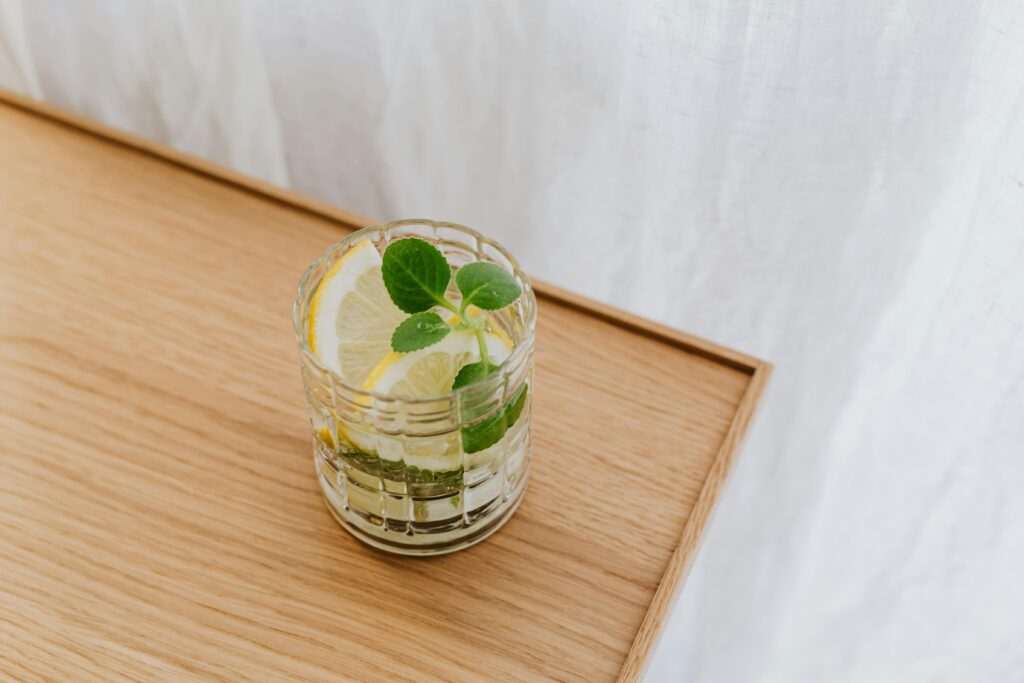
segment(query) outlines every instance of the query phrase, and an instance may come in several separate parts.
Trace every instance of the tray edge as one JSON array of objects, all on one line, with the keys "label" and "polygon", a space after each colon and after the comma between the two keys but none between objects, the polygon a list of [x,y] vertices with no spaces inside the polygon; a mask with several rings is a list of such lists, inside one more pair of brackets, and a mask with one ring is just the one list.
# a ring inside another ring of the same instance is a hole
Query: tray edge
[{"label": "tray edge", "polygon": [[679,543],[675,548],[639,629],[616,679],[617,683],[632,683],[639,680],[646,670],[651,652],[659,640],[666,617],[697,554],[704,530],[709,521],[720,491],[726,482],[733,463],[740,450],[773,369],[771,364],[759,360],[726,434],[720,445],[693,509],[684,527]]}]

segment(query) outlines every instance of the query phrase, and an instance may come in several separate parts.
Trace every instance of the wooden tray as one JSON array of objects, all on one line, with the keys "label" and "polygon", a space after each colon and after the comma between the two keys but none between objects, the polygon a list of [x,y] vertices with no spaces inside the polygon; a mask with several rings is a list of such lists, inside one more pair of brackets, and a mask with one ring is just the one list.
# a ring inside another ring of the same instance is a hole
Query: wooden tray
[{"label": "wooden tray", "polygon": [[0,449],[0,678],[155,679],[456,681],[637,680],[765,385],[768,364],[539,283],[533,473],[525,503],[503,531],[471,550],[430,560],[394,558],[363,546],[338,527],[324,507],[315,481],[290,314],[296,283],[308,263],[347,231],[370,221],[9,93],[0,96],[0,289],[2,434]]}]

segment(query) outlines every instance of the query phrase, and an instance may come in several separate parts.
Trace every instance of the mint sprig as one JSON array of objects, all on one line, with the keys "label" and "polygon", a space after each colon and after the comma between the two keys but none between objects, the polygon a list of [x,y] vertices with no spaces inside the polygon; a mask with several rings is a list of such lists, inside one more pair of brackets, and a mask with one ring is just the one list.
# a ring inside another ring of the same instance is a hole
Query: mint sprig
[{"label": "mint sprig", "polygon": [[[456,273],[455,282],[462,296],[458,306],[447,298],[447,289],[452,277],[451,268],[443,254],[431,244],[418,238],[403,238],[391,243],[383,255],[382,274],[389,296],[399,309],[412,315],[397,326],[391,337],[391,348],[397,352],[410,352],[429,347],[445,338],[454,329],[469,329],[475,334],[479,349],[480,361],[461,367],[453,383],[453,390],[476,383],[493,374],[498,368],[490,360],[485,337],[486,323],[484,317],[467,315],[467,308],[472,305],[484,310],[497,311],[515,302],[523,292],[511,274],[495,264],[481,261],[462,266]],[[512,398],[485,419],[462,429],[463,450],[468,453],[484,450],[498,441],[519,417],[526,402],[527,388],[525,382]],[[482,414],[477,407],[464,405],[462,419],[471,422]],[[445,321],[434,308],[446,309],[458,315],[451,322]]]}]

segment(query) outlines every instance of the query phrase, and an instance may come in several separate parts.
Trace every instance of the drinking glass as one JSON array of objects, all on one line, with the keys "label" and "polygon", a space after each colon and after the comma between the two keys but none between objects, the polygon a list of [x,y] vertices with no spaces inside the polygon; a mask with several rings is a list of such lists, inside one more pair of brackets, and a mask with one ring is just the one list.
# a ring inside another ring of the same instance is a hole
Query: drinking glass
[{"label": "drinking glass", "polygon": [[[299,285],[293,315],[312,436],[315,469],[328,509],[345,529],[361,541],[380,549],[404,555],[436,555],[463,549],[486,538],[508,520],[523,499],[529,473],[536,302],[529,281],[511,255],[501,245],[462,225],[417,219],[364,228],[333,245],[307,269]],[[513,275],[523,294],[511,305],[491,316],[491,325],[513,343],[513,350],[495,373],[478,382],[444,394],[414,398],[384,395],[350,385],[320,362],[308,343],[310,303],[325,273],[352,248],[367,238],[382,255],[392,241],[411,236],[430,242],[444,254],[453,270],[448,298],[458,297],[453,274],[459,267],[479,260],[494,263]],[[523,389],[527,397],[521,414],[498,442],[482,451],[465,453],[460,430],[490,418]]]}]

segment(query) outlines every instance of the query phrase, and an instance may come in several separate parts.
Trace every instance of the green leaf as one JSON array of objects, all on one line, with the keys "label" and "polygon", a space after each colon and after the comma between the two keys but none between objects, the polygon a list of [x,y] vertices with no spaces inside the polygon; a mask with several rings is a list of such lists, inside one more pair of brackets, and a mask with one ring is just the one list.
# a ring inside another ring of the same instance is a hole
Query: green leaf
[{"label": "green leaf", "polygon": [[456,282],[463,295],[463,309],[471,304],[486,310],[497,310],[514,302],[521,295],[522,289],[510,273],[493,263],[479,261],[462,266],[456,273]]},{"label": "green leaf", "polygon": [[528,385],[524,382],[520,387],[515,396],[507,402],[505,410],[506,424],[506,429],[512,427],[521,414],[525,406],[527,397]]},{"label": "green leaf", "polygon": [[485,361],[481,361],[464,365],[459,371],[453,383],[453,391],[465,386],[472,384],[485,378],[495,370],[497,367]]},{"label": "green leaf", "polygon": [[485,420],[471,426],[462,428],[461,433],[464,452],[468,454],[482,451],[498,442],[507,430],[505,413],[503,408]]},{"label": "green leaf", "polygon": [[[497,443],[520,416],[526,404],[528,385],[523,383],[514,396],[487,418],[475,424],[461,429],[463,449],[467,454],[484,450]],[[465,365],[459,372],[453,384],[453,390],[476,383],[493,373],[496,367],[484,361]],[[471,420],[476,417],[474,407],[464,408],[462,416],[464,420]]]},{"label": "green leaf", "polygon": [[391,243],[383,255],[382,273],[385,285],[392,300],[398,308],[407,313],[417,313],[425,311],[436,305],[448,305],[444,295],[451,278],[451,269],[443,254],[435,247],[426,241],[416,238],[403,238]]},{"label": "green leaf", "polygon": [[391,340],[392,349],[397,352],[409,352],[428,347],[444,339],[451,330],[451,326],[447,323],[435,312],[420,312],[411,316],[398,325],[392,335]]}]

